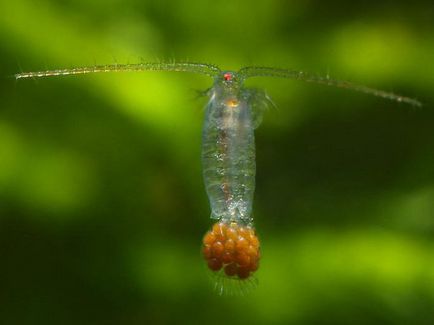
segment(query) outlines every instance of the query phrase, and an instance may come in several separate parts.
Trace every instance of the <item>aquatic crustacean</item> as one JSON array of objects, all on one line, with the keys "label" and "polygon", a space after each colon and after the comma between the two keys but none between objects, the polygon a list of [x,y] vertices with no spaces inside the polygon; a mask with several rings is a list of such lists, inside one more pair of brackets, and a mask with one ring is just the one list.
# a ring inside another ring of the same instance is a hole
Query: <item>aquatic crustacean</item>
[{"label": "aquatic crustacean", "polygon": [[253,226],[252,205],[255,186],[255,154],[254,129],[260,124],[263,111],[271,101],[264,91],[244,87],[243,83],[248,78],[262,76],[296,79],[354,90],[415,106],[422,105],[416,100],[391,93],[347,82],[309,74],[298,71],[264,67],[244,67],[237,72],[222,71],[215,65],[195,63],[139,63],[141,64],[110,65],[20,73],[14,76],[18,79],[109,72],[134,71],[175,71],[199,73],[215,78],[213,86],[208,92],[209,100],[206,109],[202,138],[202,153],[203,175],[211,209],[211,217],[217,221],[203,238],[203,255],[210,270],[216,273],[223,282],[218,282],[218,290],[222,293],[227,279],[245,283],[251,281],[253,273],[258,269],[260,256],[260,245]]}]

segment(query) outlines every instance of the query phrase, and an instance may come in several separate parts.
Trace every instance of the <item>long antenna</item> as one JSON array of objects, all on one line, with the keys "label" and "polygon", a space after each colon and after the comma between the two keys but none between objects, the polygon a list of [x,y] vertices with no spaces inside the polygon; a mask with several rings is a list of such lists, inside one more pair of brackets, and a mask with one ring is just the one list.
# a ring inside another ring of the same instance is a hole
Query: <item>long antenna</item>
[{"label": "long antenna", "polygon": [[[114,72],[153,71],[175,71],[196,73],[214,77],[222,72],[217,66],[211,64],[182,62],[174,63],[148,63],[126,64],[99,65],[74,68],[49,70],[33,72],[26,72],[15,74],[15,79],[30,78],[38,78],[56,76],[62,76],[84,74]],[[353,90],[399,102],[406,103],[420,108],[423,104],[418,100],[393,93],[357,84],[347,81],[337,80],[300,71],[267,67],[256,67],[245,67],[239,70],[240,79],[245,79],[253,77],[274,77],[294,79],[309,82]]]},{"label": "long antenna", "polygon": [[26,72],[15,74],[15,79],[28,78],[36,78],[56,76],[62,76],[82,74],[113,72],[122,72],[145,71],[176,71],[197,73],[213,77],[220,73],[220,69],[214,65],[199,63],[181,63],[150,63],[128,64],[99,65],[84,67],[65,69],[60,69],[32,72]]},{"label": "long antenna", "polygon": [[346,81],[332,79],[328,77],[324,77],[315,75],[300,71],[266,67],[245,67],[239,70],[240,79],[245,79],[253,77],[274,77],[287,78],[331,86],[353,90],[399,102],[406,103],[420,108],[423,104],[418,100],[403,96],[394,93],[376,89]]}]

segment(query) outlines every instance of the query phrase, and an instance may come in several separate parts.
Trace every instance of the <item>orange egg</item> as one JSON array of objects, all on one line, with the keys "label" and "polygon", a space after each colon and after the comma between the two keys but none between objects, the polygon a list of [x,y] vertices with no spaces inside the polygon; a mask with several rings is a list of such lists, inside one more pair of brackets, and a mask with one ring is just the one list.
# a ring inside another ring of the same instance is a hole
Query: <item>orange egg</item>
[{"label": "orange egg", "polygon": [[250,265],[250,270],[251,272],[255,272],[258,269],[259,265],[259,261],[252,261]]},{"label": "orange egg", "polygon": [[239,236],[237,231],[235,227],[229,227],[226,231],[227,238],[230,239],[234,240],[235,241],[237,240]]},{"label": "orange egg", "polygon": [[225,233],[225,231],[226,227],[224,223],[215,223],[212,229],[212,232],[215,234],[219,234],[224,235]]},{"label": "orange egg", "polygon": [[239,267],[237,273],[238,277],[241,279],[247,279],[250,275],[250,270],[246,267]]},{"label": "orange egg", "polygon": [[253,235],[249,237],[249,241],[250,243],[253,247],[258,248],[259,246],[259,242],[258,238],[254,235]]},{"label": "orange egg", "polygon": [[215,271],[219,271],[222,267],[222,263],[221,260],[214,258],[209,260],[208,261],[208,266],[211,270]]},{"label": "orange egg", "polygon": [[243,253],[238,253],[235,260],[241,266],[248,266],[250,263],[250,258],[247,254]]},{"label": "orange egg", "polygon": [[239,238],[236,244],[236,247],[237,251],[243,251],[247,250],[247,249],[249,245],[249,243],[245,238],[241,237],[242,238]]},{"label": "orange egg", "polygon": [[204,237],[203,242],[206,246],[207,244],[212,245],[214,243],[215,239],[215,235],[211,232],[207,232],[205,236]]},{"label": "orange egg", "polygon": [[235,248],[235,244],[234,240],[229,238],[229,239],[226,240],[225,245],[225,251],[232,253],[234,252]]},{"label": "orange egg", "polygon": [[219,241],[216,241],[212,246],[212,253],[214,257],[220,257],[222,256],[225,249],[223,244]]},{"label": "orange egg", "polygon": [[258,252],[257,248],[256,248],[251,245],[247,248],[247,254],[251,257],[253,258],[257,256]]},{"label": "orange egg", "polygon": [[203,252],[202,250],[205,259],[207,259],[211,258],[212,254],[211,247],[210,245],[205,245],[203,248]]},{"label": "orange egg", "polygon": [[233,262],[234,258],[232,254],[228,252],[224,252],[223,257],[222,255],[221,259],[224,264],[227,264]]},{"label": "orange egg", "polygon": [[231,263],[231,264],[226,265],[224,269],[226,275],[228,276],[232,276],[236,275],[238,271],[238,267],[235,263]]},{"label": "orange egg", "polygon": [[238,231],[239,235],[244,238],[248,239],[251,233],[251,229],[246,227],[240,227],[240,229]]}]

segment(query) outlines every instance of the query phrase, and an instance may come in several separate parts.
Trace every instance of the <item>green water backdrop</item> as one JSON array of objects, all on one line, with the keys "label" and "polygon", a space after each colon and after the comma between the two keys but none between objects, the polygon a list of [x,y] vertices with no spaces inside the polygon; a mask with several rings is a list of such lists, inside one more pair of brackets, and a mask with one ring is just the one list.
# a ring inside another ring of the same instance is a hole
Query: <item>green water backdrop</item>
[{"label": "green water backdrop", "polygon": [[[50,0],[0,0],[0,324],[405,324],[434,324],[434,106],[434,3],[430,1],[310,1],[296,0],[240,1]],[[206,99],[196,94],[210,87],[213,81],[205,76],[165,72],[121,73],[15,81],[12,75],[17,72],[99,64],[130,63],[173,59],[215,63],[223,69],[235,69],[252,64],[297,69],[349,80],[416,98],[426,105],[420,109],[350,91],[285,79],[255,78],[246,85],[266,89],[278,108],[267,111],[257,134],[257,187],[254,206],[255,224],[262,243],[262,261],[257,276],[260,286],[246,297],[218,297],[212,290],[212,283],[200,253],[201,238],[212,222],[202,179],[200,161],[201,127]]]}]

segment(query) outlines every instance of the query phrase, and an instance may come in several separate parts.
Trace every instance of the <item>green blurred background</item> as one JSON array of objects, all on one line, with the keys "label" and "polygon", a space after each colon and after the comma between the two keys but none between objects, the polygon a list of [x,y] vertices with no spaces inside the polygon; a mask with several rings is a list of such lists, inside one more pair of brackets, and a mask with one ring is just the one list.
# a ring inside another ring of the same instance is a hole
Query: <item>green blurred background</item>
[{"label": "green blurred background", "polygon": [[[247,1],[41,0],[0,0],[0,323],[5,324],[225,324],[434,324],[434,112],[432,108],[434,80],[434,3],[430,1]],[[278,108],[267,111],[262,125],[257,131],[257,187],[254,209],[255,224],[262,241],[263,259],[257,275],[259,287],[246,297],[217,297],[200,253],[201,238],[212,222],[202,180],[200,161],[201,126],[206,98],[197,98],[196,91],[211,87],[211,79],[199,75],[159,72],[108,74],[16,81],[11,77],[15,72],[101,64],[175,59],[215,63],[224,69],[236,69],[248,65],[264,65],[310,71],[354,81],[417,98],[426,104],[422,110],[354,92],[289,80],[253,79],[247,85],[265,88]]]}]

